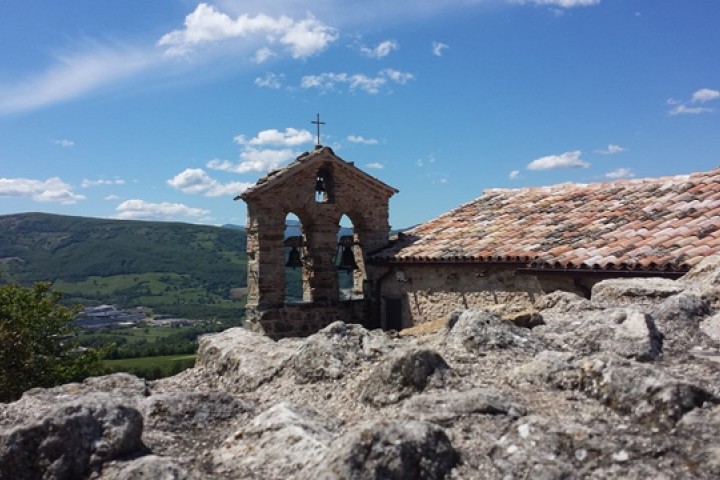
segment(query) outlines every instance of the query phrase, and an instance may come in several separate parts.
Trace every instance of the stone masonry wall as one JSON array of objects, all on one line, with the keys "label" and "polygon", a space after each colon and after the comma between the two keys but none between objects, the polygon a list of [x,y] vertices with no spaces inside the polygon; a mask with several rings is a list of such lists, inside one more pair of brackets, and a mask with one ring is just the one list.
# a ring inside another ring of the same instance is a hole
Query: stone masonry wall
[{"label": "stone masonry wall", "polygon": [[[474,308],[497,309],[504,305],[512,304],[514,309],[524,309],[532,307],[537,297],[556,290],[561,290],[584,295],[582,289],[578,287],[574,279],[564,276],[536,276],[516,273],[513,267],[483,266],[449,264],[447,265],[420,265],[396,266],[382,281],[379,295],[382,306],[380,310],[380,323],[385,329],[386,325],[385,299],[400,299],[402,303],[402,324],[403,328],[445,318],[455,310]],[[596,280],[584,279],[581,283],[589,289]],[[398,270],[402,272],[405,281],[399,281],[396,274]]]}]

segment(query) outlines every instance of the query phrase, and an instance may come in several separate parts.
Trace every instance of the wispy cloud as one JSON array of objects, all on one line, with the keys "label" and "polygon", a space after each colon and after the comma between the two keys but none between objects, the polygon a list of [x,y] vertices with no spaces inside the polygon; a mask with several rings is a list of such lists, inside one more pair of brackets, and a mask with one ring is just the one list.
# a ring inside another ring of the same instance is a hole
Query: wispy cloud
[{"label": "wispy cloud", "polygon": [[209,197],[215,197],[225,195],[231,196],[240,194],[252,185],[251,183],[237,182],[232,182],[224,184],[210,177],[204,170],[188,168],[174,177],[166,181],[168,185],[187,194],[198,194]]},{"label": "wispy cloud", "polygon": [[392,40],[386,40],[381,42],[376,46],[372,48],[362,45],[360,48],[361,53],[366,57],[379,59],[387,56],[394,51],[399,49],[399,45],[396,41]]},{"label": "wispy cloud", "polygon": [[618,145],[613,144],[609,144],[606,149],[602,149],[596,150],[596,153],[607,155],[610,155],[620,153],[626,151],[626,148],[623,147]]},{"label": "wispy cloud", "polygon": [[28,111],[76,98],[83,94],[132,76],[153,64],[154,57],[152,53],[127,48],[93,47],[91,51],[64,55],[57,58],[57,63],[41,74],[18,81],[13,84],[0,85],[0,115]]},{"label": "wispy cloud", "polygon": [[509,173],[508,178],[511,180],[517,179],[519,177],[520,171],[518,170],[513,170]]},{"label": "wispy cloud", "polygon": [[301,87],[307,89],[312,88],[316,88],[323,91],[330,91],[335,89],[336,85],[340,84],[347,85],[350,91],[361,90],[371,94],[377,94],[385,86],[390,82],[397,84],[404,85],[414,78],[413,74],[392,69],[384,69],[378,73],[375,77],[369,77],[363,74],[333,73],[323,73],[319,75],[304,76],[301,80]]},{"label": "wispy cloud", "polygon": [[53,143],[61,147],[65,148],[69,148],[75,146],[75,142],[71,140],[65,139],[57,139],[59,140],[54,140]]},{"label": "wispy cloud", "polygon": [[172,57],[186,56],[201,47],[235,39],[260,45],[259,50],[268,48],[268,45],[278,45],[287,49],[292,57],[298,59],[309,57],[322,51],[339,37],[337,30],[325,24],[308,13],[304,19],[297,20],[285,15],[274,17],[261,13],[254,16],[243,14],[234,18],[205,3],[200,3],[193,12],[186,16],[184,27],[163,35],[157,44],[165,48],[165,55]]},{"label": "wispy cloud", "polygon": [[577,150],[577,151],[566,152],[558,155],[551,155],[542,157],[534,160],[528,164],[526,168],[529,170],[544,170],[566,168],[588,168],[591,164],[581,159],[581,151]]},{"label": "wispy cloud", "polygon": [[260,87],[275,89],[281,89],[284,76],[283,74],[276,74],[268,72],[264,76],[255,78],[254,84]]},{"label": "wispy cloud", "polygon": [[165,202],[159,203],[153,203],[138,199],[131,199],[123,202],[116,207],[116,213],[115,217],[119,219],[144,219],[167,220],[174,220],[186,218],[191,218],[195,219],[208,216],[211,212],[205,209],[195,208],[182,204]]},{"label": "wispy cloud", "polygon": [[443,50],[447,49],[450,47],[448,45],[441,42],[434,41],[432,45],[432,51],[434,55],[439,57],[443,55]]},{"label": "wispy cloud", "polygon": [[57,177],[53,177],[46,180],[41,180],[22,178],[0,178],[0,197],[24,197],[41,202],[51,202],[63,204],[73,204],[85,199],[85,196],[72,192],[72,186]]},{"label": "wispy cloud", "polygon": [[371,138],[364,138],[363,136],[349,135],[348,137],[347,135],[347,140],[352,143],[368,145],[375,145],[379,143],[377,139]]},{"label": "wispy cloud", "polygon": [[607,173],[605,177],[610,179],[631,178],[635,176],[631,169],[627,168],[619,168]]},{"label": "wispy cloud", "polygon": [[699,106],[708,102],[716,100],[720,97],[720,91],[704,88],[694,92],[689,101],[682,101],[671,98],[667,100],[667,104],[673,107],[668,111],[668,115],[672,116],[681,115],[690,115],[706,113],[710,113],[714,111],[711,107]]},{"label": "wispy cloud", "polygon": [[84,188],[87,188],[95,186],[112,185],[125,185],[125,180],[117,178],[114,179],[101,179],[95,180],[83,179],[80,185]]},{"label": "wispy cloud", "polygon": [[378,162],[373,162],[371,163],[367,163],[365,166],[370,169],[383,169],[384,167],[384,165],[382,163]]}]

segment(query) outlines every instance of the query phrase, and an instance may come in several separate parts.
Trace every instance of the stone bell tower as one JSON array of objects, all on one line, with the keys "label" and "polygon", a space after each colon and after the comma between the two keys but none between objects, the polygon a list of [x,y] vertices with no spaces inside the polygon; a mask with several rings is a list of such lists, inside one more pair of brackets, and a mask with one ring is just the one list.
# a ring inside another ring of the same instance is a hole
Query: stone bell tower
[{"label": "stone bell tower", "polygon": [[[390,228],[388,221],[390,197],[398,191],[335,155],[331,148],[318,145],[313,152],[306,152],[286,167],[269,173],[236,199],[243,199],[248,207],[247,217],[248,290],[246,326],[274,337],[309,335],[337,320],[355,323],[367,323],[367,301],[372,292],[367,284],[366,255],[387,245]],[[294,254],[290,260],[302,268],[303,302],[285,303],[285,284],[286,252],[289,247]],[[340,260],[358,267],[353,272],[353,291],[360,299],[340,301],[338,267]],[[302,233],[300,237],[285,238],[286,217],[290,212],[300,218]],[[344,214],[353,222],[353,237],[339,239],[340,219]]]}]

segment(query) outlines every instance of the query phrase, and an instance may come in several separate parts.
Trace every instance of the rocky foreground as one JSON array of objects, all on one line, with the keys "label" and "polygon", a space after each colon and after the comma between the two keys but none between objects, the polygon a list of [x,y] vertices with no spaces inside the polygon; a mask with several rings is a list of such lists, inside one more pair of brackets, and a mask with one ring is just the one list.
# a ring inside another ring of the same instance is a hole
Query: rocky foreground
[{"label": "rocky foreground", "polygon": [[439,322],[435,332],[391,334],[336,322],[309,338],[275,341],[238,328],[201,338],[197,367],[174,377],[152,382],[120,373],[50,389],[33,389],[13,404],[0,404],[0,479],[170,479],[243,478],[276,479],[423,479],[720,478],[720,312],[720,258],[709,258],[679,281],[655,279],[605,280],[594,287],[591,301],[559,291],[537,299],[536,310],[518,312],[508,305],[493,312],[467,309]]}]

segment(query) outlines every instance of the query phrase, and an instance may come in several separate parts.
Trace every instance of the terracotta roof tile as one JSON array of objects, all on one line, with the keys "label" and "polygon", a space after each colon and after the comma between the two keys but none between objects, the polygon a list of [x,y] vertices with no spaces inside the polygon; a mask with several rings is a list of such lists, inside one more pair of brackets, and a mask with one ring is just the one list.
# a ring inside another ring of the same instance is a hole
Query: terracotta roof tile
[{"label": "terracotta roof tile", "polygon": [[583,185],[571,184],[515,189],[488,189],[482,196],[435,219],[406,231],[403,238],[373,257],[373,261],[412,262],[420,260],[427,262],[459,261],[472,262],[519,262],[538,267],[634,269],[683,270],[700,261],[704,255],[720,252],[720,169],[680,176],[618,181]]}]

